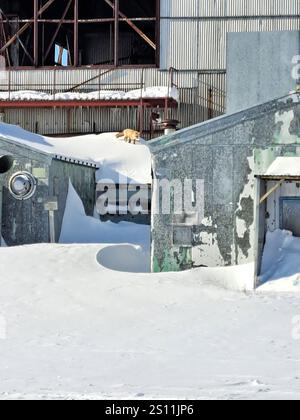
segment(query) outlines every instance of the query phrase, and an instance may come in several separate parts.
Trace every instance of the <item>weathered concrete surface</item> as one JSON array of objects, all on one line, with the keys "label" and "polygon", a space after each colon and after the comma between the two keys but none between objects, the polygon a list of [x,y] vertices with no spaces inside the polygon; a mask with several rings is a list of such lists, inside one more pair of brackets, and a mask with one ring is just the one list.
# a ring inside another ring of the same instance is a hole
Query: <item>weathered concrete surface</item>
[{"label": "weathered concrete surface", "polygon": [[233,113],[281,97],[294,90],[295,90],[297,82],[292,76],[292,71],[296,64],[292,62],[294,56],[300,56],[300,31],[284,31],[282,32],[232,33],[228,33],[227,52],[227,113]]},{"label": "weathered concrete surface", "polygon": [[[49,155],[6,139],[0,138],[0,148],[1,154],[11,154],[14,158],[14,165],[7,173],[0,175],[0,233],[8,246],[49,242],[49,222],[48,213],[43,207],[49,199],[56,198],[58,202],[58,209],[55,213],[55,227],[56,241],[59,240],[70,180],[83,201],[87,214],[92,216],[94,211],[95,199],[95,168],[80,165],[54,159]],[[9,180],[13,174],[20,171],[27,171],[34,176],[37,182],[36,192],[32,198],[24,201],[19,201],[12,196],[8,188]]]},{"label": "weathered concrete surface", "polygon": [[[255,223],[255,175],[264,173],[277,156],[300,156],[300,95],[293,94],[283,99],[273,101],[236,114],[222,117],[178,132],[173,135],[163,137],[150,143],[153,159],[154,176],[157,180],[165,178],[170,181],[187,179],[204,179],[204,219],[196,224],[186,224],[186,230],[182,236],[182,245],[178,237],[177,228],[183,229],[184,225],[178,225],[177,218],[173,213],[166,215],[157,213],[162,201],[155,200],[156,194],[153,195],[152,236],[152,265],[153,271],[181,270],[197,266],[226,266],[254,261],[255,241],[254,229]],[[191,241],[187,242],[189,228]]]}]

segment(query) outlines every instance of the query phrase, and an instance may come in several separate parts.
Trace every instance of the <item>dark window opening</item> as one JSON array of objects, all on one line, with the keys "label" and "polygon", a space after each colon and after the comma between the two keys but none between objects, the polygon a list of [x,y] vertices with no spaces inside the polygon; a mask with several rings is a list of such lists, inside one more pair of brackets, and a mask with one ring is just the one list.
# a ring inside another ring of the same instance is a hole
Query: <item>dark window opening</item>
[{"label": "dark window opening", "polygon": [[5,58],[7,66],[15,67],[72,66],[133,66],[156,65],[158,61],[159,39],[159,10],[160,0],[88,0],[0,0],[0,55]]}]

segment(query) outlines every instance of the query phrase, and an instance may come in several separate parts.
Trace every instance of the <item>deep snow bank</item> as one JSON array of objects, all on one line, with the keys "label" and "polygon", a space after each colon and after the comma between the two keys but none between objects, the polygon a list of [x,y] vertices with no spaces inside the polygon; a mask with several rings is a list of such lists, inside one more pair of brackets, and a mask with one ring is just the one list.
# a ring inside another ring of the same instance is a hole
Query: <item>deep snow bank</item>
[{"label": "deep snow bank", "polygon": [[274,231],[276,232],[267,232],[266,243],[263,255],[260,281],[263,285],[258,290],[275,291],[300,291],[300,238],[294,237],[291,232],[279,230]]},{"label": "deep snow bank", "polygon": [[[186,273],[132,274],[104,270],[96,261],[96,256],[103,245],[60,245],[54,244],[0,249],[1,284],[0,303],[0,314],[7,323],[6,340],[0,340],[0,398],[117,398],[233,399],[300,398],[300,385],[298,375],[300,341],[295,341],[291,334],[293,326],[291,321],[299,312],[299,298],[295,296],[261,296],[232,292],[213,286],[212,281],[243,277],[247,267],[222,269],[201,269]],[[249,274],[254,270],[249,266]]]},{"label": "deep snow bank", "polygon": [[77,243],[120,244],[130,244],[139,245],[149,252],[150,244],[150,226],[140,225],[127,222],[122,222],[118,224],[111,222],[103,222],[96,218],[87,216],[82,202],[70,181],[66,206],[60,238],[60,243],[68,244],[73,243]]}]

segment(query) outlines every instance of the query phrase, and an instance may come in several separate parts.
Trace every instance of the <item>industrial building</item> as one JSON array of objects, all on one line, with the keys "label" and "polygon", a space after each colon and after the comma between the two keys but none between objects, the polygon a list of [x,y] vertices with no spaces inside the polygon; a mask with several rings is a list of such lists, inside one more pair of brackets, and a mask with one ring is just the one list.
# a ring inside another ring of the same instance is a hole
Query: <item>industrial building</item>
[{"label": "industrial building", "polygon": [[[261,259],[265,238],[265,234],[268,229],[295,227],[299,218],[299,206],[294,205],[300,201],[299,178],[288,179],[287,173],[269,177],[266,184],[262,181],[260,188],[256,188],[256,175],[264,180],[269,168],[277,157],[295,157],[300,155],[300,138],[299,123],[300,95],[293,94],[286,97],[271,101],[255,107],[180,131],[175,134],[151,142],[154,170],[156,181],[166,179],[170,181],[190,179],[195,183],[197,179],[204,180],[204,219],[199,220],[196,208],[194,214],[176,213],[173,206],[170,214],[164,214],[160,211],[161,205],[160,195],[155,192],[153,199],[152,232],[152,263],[153,271],[175,271],[202,266],[227,266],[253,262]],[[275,186],[280,180],[281,194],[278,198],[278,204],[281,197],[293,197],[294,201],[282,201],[282,205],[291,205],[285,212],[295,219],[285,224],[280,223],[278,212],[270,210],[275,197],[270,195],[267,210],[265,201],[260,203],[261,198]],[[173,188],[172,193],[172,200],[182,200],[182,190]],[[269,219],[277,216],[272,227]],[[259,222],[255,223],[256,213],[260,215]],[[300,233],[294,229],[295,236]],[[295,184],[289,187],[291,181]]]},{"label": "industrial building", "polygon": [[[223,114],[226,110],[227,36],[228,32],[246,32],[298,30],[300,23],[300,3],[296,0],[155,0],[142,2],[135,0],[102,0],[86,2],[82,0],[18,0],[14,1],[0,0],[0,54],[5,61],[7,70],[0,80],[0,91],[9,92],[8,97],[0,103],[1,119],[7,123],[18,124],[27,130],[48,135],[119,131],[127,127],[142,129],[145,138],[158,137],[162,132],[161,120],[172,118],[179,120],[183,128]],[[38,91],[53,95],[72,92],[76,100],[47,103],[35,100],[33,95],[26,104],[11,100],[11,93],[22,90]],[[134,100],[104,100],[82,101],[77,94],[95,91],[141,91]],[[159,98],[143,98],[143,89],[154,86],[175,87],[179,89],[180,101],[175,101],[166,94]]]}]

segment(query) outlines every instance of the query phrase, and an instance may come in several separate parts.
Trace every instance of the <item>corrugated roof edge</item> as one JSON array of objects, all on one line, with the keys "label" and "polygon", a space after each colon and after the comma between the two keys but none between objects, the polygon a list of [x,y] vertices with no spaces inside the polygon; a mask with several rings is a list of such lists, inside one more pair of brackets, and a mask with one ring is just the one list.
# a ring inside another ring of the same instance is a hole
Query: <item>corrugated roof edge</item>
[{"label": "corrugated roof edge", "polygon": [[59,155],[53,155],[52,157],[57,160],[63,161],[65,162],[74,164],[82,166],[90,167],[95,169],[99,169],[99,167],[97,164],[79,159],[73,158],[68,157]]},{"label": "corrugated roof edge", "polygon": [[148,145],[151,151],[154,155],[162,150],[167,149],[178,144],[184,144],[207,135],[218,132],[236,125],[239,123],[248,121],[252,119],[256,116],[262,116],[277,108],[279,103],[282,103],[282,110],[292,104],[300,104],[300,93],[295,91],[287,95],[247,109],[238,112],[233,114],[226,114],[211,120],[206,121],[186,128],[178,131],[170,135],[164,136],[149,142]]}]

